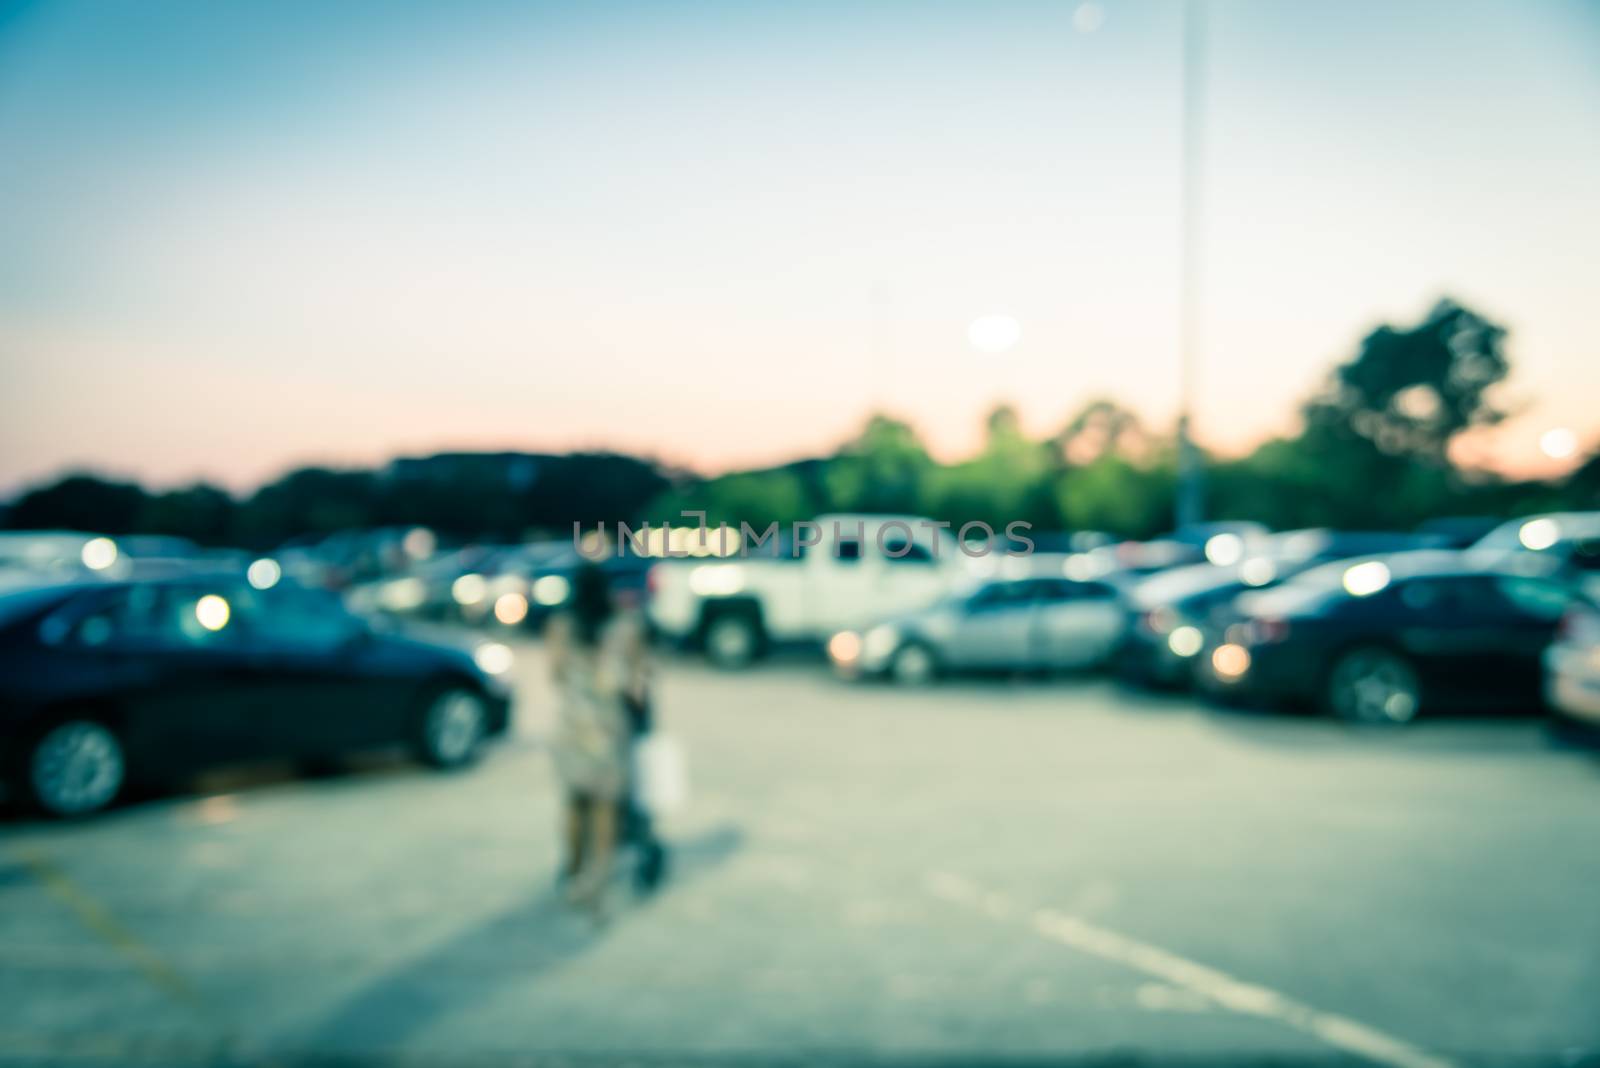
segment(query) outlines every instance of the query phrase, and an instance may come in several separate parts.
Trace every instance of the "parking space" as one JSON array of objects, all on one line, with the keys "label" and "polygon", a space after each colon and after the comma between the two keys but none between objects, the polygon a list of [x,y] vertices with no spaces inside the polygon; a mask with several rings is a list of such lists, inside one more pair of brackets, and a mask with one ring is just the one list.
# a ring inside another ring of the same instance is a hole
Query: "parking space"
[{"label": "parking space", "polygon": [[539,1056],[827,1061],[845,1051],[893,1062],[941,1057],[1186,1056],[1203,1060],[1347,1059],[1408,1067],[1536,1059],[1572,1064],[1600,1048],[1600,925],[1591,890],[1600,883],[1600,760],[1554,743],[1536,721],[1434,721],[1405,732],[1357,730],[1322,720],[1217,712],[1182,698],[1131,693],[1099,679],[962,682],[919,690],[842,684],[811,663],[779,663],[736,674],[672,662],[660,678],[660,714],[691,752],[693,800],[668,822],[676,869],[660,895],[642,902],[618,884],[608,922],[596,927],[556,901],[556,791],[539,742],[551,710],[537,646],[517,646],[518,721],[512,735],[473,770],[443,775],[397,761],[310,781],[277,774],[210,781],[202,792],[143,801],[87,823],[8,823],[0,884],[0,1058],[11,1064],[136,1059],[159,1063],[272,1062],[514,1063]]}]

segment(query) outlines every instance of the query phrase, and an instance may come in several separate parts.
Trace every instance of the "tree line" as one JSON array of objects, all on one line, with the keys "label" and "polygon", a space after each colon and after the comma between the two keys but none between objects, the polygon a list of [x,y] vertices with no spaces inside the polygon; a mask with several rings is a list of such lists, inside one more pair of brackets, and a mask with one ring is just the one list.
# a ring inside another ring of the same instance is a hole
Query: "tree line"
[{"label": "tree line", "polygon": [[[1042,440],[1024,433],[1014,409],[1002,406],[989,413],[980,451],[953,464],[933,460],[910,423],[878,413],[830,456],[705,478],[644,458],[615,454],[458,453],[398,460],[378,470],[301,467],[243,497],[204,483],[164,492],[80,472],[24,492],[6,509],[4,524],[12,529],[73,529],[114,534],[177,534],[203,544],[270,548],[287,540],[358,528],[421,524],[455,540],[516,540],[540,533],[566,535],[574,523],[679,521],[682,509],[705,510],[710,522],[789,523],[833,511],[900,512],[959,523],[979,519],[997,528],[1019,519],[1039,530],[1100,530],[1124,537],[1148,537],[1172,528],[1176,478],[1176,441],[1112,399],[1096,399]],[[1513,481],[1453,462],[1450,447],[1459,435],[1507,417],[1493,395],[1510,370],[1503,329],[1455,301],[1443,300],[1411,326],[1380,325],[1301,405],[1298,432],[1264,442],[1242,458],[1207,457],[1205,499],[1209,518],[1258,520],[1274,528],[1410,529],[1426,519],[1450,516],[1506,516],[1535,511],[1600,508],[1600,452],[1557,481]]]}]

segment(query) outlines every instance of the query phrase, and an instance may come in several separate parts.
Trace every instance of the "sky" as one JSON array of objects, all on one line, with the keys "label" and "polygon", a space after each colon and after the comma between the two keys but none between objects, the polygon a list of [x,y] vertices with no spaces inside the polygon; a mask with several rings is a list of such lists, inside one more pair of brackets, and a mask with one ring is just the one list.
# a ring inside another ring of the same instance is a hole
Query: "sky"
[{"label": "sky", "polygon": [[[0,3],[0,491],[82,467],[168,486],[203,477],[242,489],[302,463],[361,464],[441,449],[616,448],[714,472],[824,452],[881,408],[913,421],[938,456],[972,450],[989,406],[1014,400],[1028,430],[1049,434],[1087,401],[1109,394],[1165,429],[1178,411],[1183,0],[561,4],[279,3]],[[1544,429],[1570,426],[1587,447],[1600,442],[1600,2],[1208,0],[1200,181],[1199,318],[1194,423],[1201,444],[1227,454],[1294,427],[1295,407],[1378,322],[1412,323],[1448,294],[1508,327],[1513,373],[1499,397],[1516,416],[1463,446],[1463,459],[1525,474],[1560,469],[1537,451]],[[1022,340],[1000,355],[975,351],[966,336],[973,317],[1014,315]]]}]

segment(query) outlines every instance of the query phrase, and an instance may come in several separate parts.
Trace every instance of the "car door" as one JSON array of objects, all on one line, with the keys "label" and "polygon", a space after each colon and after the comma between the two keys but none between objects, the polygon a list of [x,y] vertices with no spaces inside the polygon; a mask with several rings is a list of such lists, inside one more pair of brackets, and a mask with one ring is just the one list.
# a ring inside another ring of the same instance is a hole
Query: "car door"
[{"label": "car door", "polygon": [[232,615],[228,591],[173,585],[142,584],[118,589],[66,624],[62,644],[82,657],[87,669],[102,676],[102,688],[124,712],[125,740],[136,761],[151,769],[184,770],[249,759],[261,753],[262,743],[257,716],[260,675]]},{"label": "car door", "polygon": [[1068,669],[1085,667],[1105,661],[1120,637],[1125,623],[1125,613],[1113,589],[1103,583],[1062,580],[1035,580],[1034,646],[1036,663],[1043,667]]},{"label": "car door", "polygon": [[876,599],[881,608],[880,615],[896,615],[922,609],[939,599],[946,591],[947,575],[934,558],[931,544],[905,535],[897,524],[882,531],[881,544],[873,544],[872,560],[876,574]]},{"label": "car door", "polygon": [[283,584],[266,591],[256,591],[248,600],[245,620],[255,660],[264,675],[257,698],[264,729],[270,730],[283,755],[311,757],[354,751],[399,739],[410,693],[402,675],[373,655],[369,632],[364,622],[348,613],[334,595]]},{"label": "car door", "polygon": [[1035,603],[1031,583],[1027,581],[1001,581],[989,583],[974,593],[963,605],[944,653],[946,661],[954,666],[984,670],[1002,670],[1027,666],[1031,661],[1031,646]]},{"label": "car door", "polygon": [[1520,673],[1523,656],[1512,647],[1513,620],[1507,600],[1495,588],[1496,577],[1486,574],[1423,576],[1404,583],[1396,593],[1405,616],[1397,635],[1403,647],[1424,674],[1424,684],[1440,701],[1463,707],[1489,707],[1500,703],[1520,688],[1514,677]]},{"label": "car door", "polygon": [[888,613],[882,611],[876,599],[876,590],[865,563],[863,538],[851,532],[842,534],[835,540],[830,531],[825,531],[821,544],[805,546],[801,551],[802,583],[801,593],[807,605],[806,615],[817,633],[826,634],[845,627],[859,627]]},{"label": "car door", "polygon": [[1503,632],[1499,643],[1504,662],[1498,691],[1519,708],[1533,710],[1541,704],[1543,687],[1543,655],[1555,636],[1559,624],[1577,598],[1574,592],[1560,582],[1545,578],[1505,575],[1493,579],[1492,588],[1502,603]]}]

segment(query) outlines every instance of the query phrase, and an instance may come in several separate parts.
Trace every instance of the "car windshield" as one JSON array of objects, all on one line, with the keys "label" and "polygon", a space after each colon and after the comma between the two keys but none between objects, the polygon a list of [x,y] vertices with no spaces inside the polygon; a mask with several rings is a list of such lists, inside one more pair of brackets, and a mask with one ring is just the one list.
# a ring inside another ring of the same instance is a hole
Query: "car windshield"
[{"label": "car windshield", "polygon": [[1187,598],[1220,590],[1240,582],[1237,568],[1200,564],[1157,574],[1133,587],[1131,597],[1135,604],[1146,607],[1153,607],[1165,604],[1174,604]]}]

